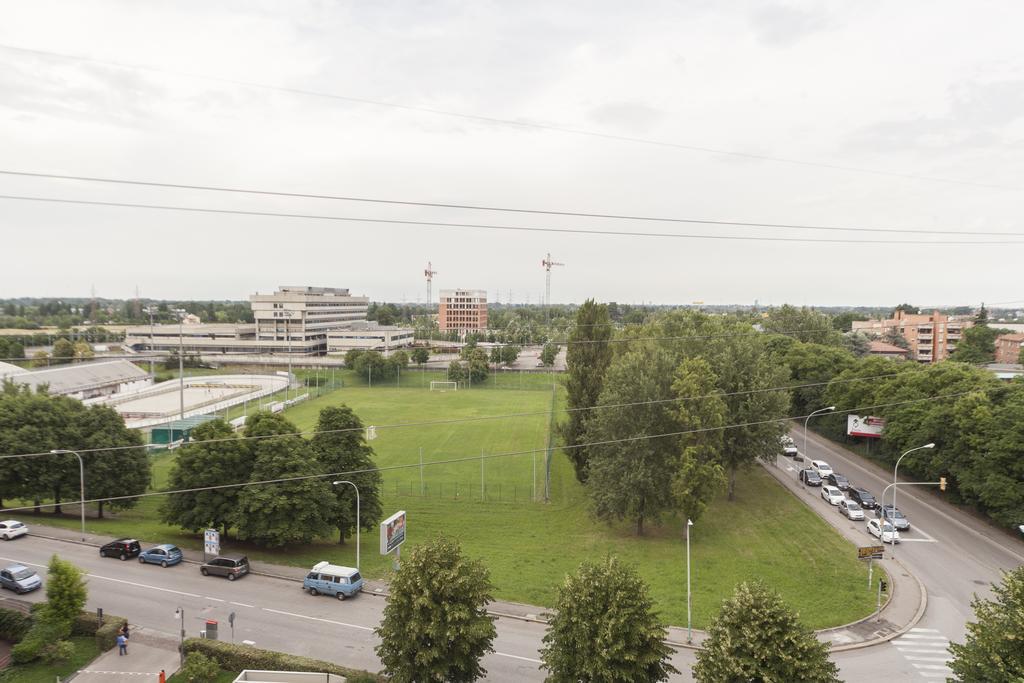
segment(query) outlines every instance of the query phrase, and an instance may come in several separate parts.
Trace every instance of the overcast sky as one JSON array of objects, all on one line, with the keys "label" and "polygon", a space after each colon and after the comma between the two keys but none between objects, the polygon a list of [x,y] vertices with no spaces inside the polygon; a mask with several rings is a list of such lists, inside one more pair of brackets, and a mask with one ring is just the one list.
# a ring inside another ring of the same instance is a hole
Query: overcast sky
[{"label": "overcast sky", "polygon": [[[125,2],[35,0],[6,6],[0,30],[0,136],[0,169],[448,203],[828,226],[1024,233],[1024,54],[1019,47],[1024,5],[1017,2],[502,2]],[[102,296],[174,298],[243,298],[287,283],[348,287],[375,300],[423,301],[427,260],[439,271],[433,287],[486,288],[491,299],[537,302],[544,293],[544,254],[567,264],[552,273],[552,301],[585,300],[833,305],[954,304],[1024,300],[1020,245],[940,246],[726,241],[488,231],[0,201],[0,296]],[[588,229],[841,239],[1024,240],[1017,237],[850,233],[632,222],[262,197],[0,176],[0,194],[344,216]],[[745,154],[821,163],[814,166],[501,124],[241,85],[241,81]],[[149,68],[139,69],[18,51],[11,46]]]}]

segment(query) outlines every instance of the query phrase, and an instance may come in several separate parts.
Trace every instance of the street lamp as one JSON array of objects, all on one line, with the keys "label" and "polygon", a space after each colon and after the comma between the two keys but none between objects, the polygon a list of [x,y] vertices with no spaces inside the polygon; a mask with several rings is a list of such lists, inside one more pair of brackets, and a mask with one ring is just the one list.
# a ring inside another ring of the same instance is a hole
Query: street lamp
[{"label": "street lamp", "polygon": [[287,351],[288,357],[288,381],[286,389],[285,400],[287,401],[289,396],[289,392],[292,380],[292,348],[291,343],[290,320],[294,314],[294,312],[289,310],[281,311],[282,317],[287,318],[284,322],[284,330],[288,343]]},{"label": "street lamp", "polygon": [[178,607],[174,616],[180,620],[179,641],[179,651],[180,665],[183,666],[185,657],[183,646],[183,642],[185,633],[184,624],[184,610],[182,607]]},{"label": "street lamp", "polygon": [[[897,474],[899,465],[902,459],[908,454],[915,451],[925,449],[933,449],[936,445],[933,443],[929,443],[922,446],[913,448],[905,452],[898,458],[894,467],[893,494],[893,506],[894,512],[896,507]],[[882,505],[884,510],[884,495],[883,493]],[[893,522],[893,527],[895,531],[895,525]]]},{"label": "street lamp", "polygon": [[[184,384],[183,361],[183,321],[187,311],[182,308],[177,308],[172,311],[177,315],[179,322],[179,386],[180,408],[180,419],[184,421]],[[181,427],[184,431],[184,426]]]},{"label": "street lamp", "polygon": [[332,485],[346,484],[351,485],[355,489],[357,502],[356,517],[356,537],[357,542],[356,555],[356,569],[360,570],[360,502],[359,489],[353,482],[345,480],[333,481]]},{"label": "street lamp", "polygon": [[81,536],[83,543],[85,540],[85,504],[84,481],[84,465],[80,454],[73,450],[59,449],[54,449],[49,452],[52,454],[74,454],[78,459],[80,467],[80,499],[81,521]]},{"label": "street lamp", "polygon": [[690,529],[693,525],[693,521],[688,519],[686,528],[687,580],[687,644],[692,643],[691,601],[690,557]]},{"label": "street lamp", "polygon": [[805,420],[803,433],[804,457],[809,457],[807,449],[807,430],[809,419],[815,415],[836,410],[834,405],[814,411],[807,416]]}]

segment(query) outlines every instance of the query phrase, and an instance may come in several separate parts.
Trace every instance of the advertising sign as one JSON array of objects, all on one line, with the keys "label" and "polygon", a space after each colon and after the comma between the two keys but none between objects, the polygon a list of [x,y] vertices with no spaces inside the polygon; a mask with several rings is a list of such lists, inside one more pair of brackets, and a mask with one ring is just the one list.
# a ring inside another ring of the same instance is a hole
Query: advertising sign
[{"label": "advertising sign", "polygon": [[219,533],[216,529],[207,529],[204,533],[204,553],[210,555],[220,555]]},{"label": "advertising sign", "polygon": [[867,559],[882,559],[884,551],[884,547],[880,545],[875,546],[859,547],[858,550],[858,559],[864,560]]},{"label": "advertising sign", "polygon": [[847,434],[851,436],[874,438],[881,438],[885,425],[885,419],[880,417],[868,416],[864,417],[850,414],[848,415]]},{"label": "advertising sign", "polygon": [[406,535],[406,511],[400,511],[380,523],[380,554],[387,555],[404,543]]}]

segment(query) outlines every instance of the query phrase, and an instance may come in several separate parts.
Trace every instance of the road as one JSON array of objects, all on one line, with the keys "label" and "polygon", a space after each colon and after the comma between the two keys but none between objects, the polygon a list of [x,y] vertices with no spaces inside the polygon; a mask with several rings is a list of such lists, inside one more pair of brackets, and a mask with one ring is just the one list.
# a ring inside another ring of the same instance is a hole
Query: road
[{"label": "road", "polygon": [[[885,645],[834,657],[847,681],[867,680],[881,676],[897,680],[938,680],[949,675],[947,646],[950,641],[963,642],[966,623],[974,617],[969,603],[975,594],[991,597],[990,585],[1001,581],[1001,571],[1024,565],[1024,543],[965,514],[926,491],[915,487],[899,487],[896,503],[912,523],[911,531],[901,534],[902,542],[893,549],[887,548],[887,555],[894,553],[922,581],[928,592],[928,608],[916,629]],[[826,460],[837,473],[845,474],[852,483],[866,488],[878,497],[892,480],[892,473],[810,432],[807,451],[810,459]],[[862,538],[860,545],[873,545],[877,540],[867,534],[863,524],[846,521],[836,513],[828,511]],[[815,491],[807,502],[822,509],[831,507]],[[794,431],[792,435],[798,444],[803,444],[803,431]],[[891,502],[891,490],[886,502]]]}]

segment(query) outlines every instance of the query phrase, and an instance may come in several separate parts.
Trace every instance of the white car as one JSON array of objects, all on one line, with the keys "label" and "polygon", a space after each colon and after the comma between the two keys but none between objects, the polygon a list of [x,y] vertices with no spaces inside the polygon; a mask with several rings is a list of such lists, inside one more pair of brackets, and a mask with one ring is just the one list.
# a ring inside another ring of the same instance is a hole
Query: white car
[{"label": "white car", "polygon": [[876,518],[871,518],[867,523],[866,527],[869,534],[878,538],[884,543],[899,543],[900,539],[899,534],[892,525],[887,522],[883,525],[882,521]]},{"label": "white car", "polygon": [[780,439],[780,441],[784,455],[790,457],[794,457],[798,455],[798,449],[793,440],[789,435],[783,435]]},{"label": "white car", "polygon": [[0,538],[6,541],[28,534],[28,527],[24,524],[15,520],[7,520],[0,523]]},{"label": "white car", "polygon": [[863,510],[857,502],[845,498],[837,504],[839,513],[847,517],[851,520],[858,520],[863,521],[865,518]]},{"label": "white car", "polygon": [[834,486],[824,485],[821,489],[821,497],[831,505],[841,505],[839,504],[846,499],[841,490]]},{"label": "white car", "polygon": [[824,480],[829,475],[833,473],[831,466],[827,462],[820,460],[811,460],[811,466],[819,475]]}]

